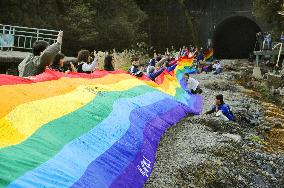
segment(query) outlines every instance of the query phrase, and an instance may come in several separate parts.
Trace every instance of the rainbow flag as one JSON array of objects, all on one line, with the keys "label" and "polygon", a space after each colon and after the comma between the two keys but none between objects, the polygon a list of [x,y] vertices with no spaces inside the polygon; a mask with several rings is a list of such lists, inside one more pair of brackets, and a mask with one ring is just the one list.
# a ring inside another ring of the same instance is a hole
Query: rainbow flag
[{"label": "rainbow flag", "polygon": [[[22,78],[6,75],[0,75],[0,102],[1,106],[0,115],[0,187],[26,187],[30,188],[49,187],[143,187],[154,167],[155,155],[160,138],[167,129],[189,114],[199,114],[202,109],[202,97],[198,95],[188,95],[180,86],[176,78],[167,73],[160,76],[161,83],[157,84],[144,77],[139,80],[123,71],[108,72],[104,71],[97,71],[92,74],[79,74],[75,73],[66,75],[61,73],[48,70],[44,73],[34,77]],[[191,63],[186,60],[182,60],[182,65],[191,67]],[[178,73],[184,71],[179,68]]]},{"label": "rainbow flag", "polygon": [[193,66],[194,56],[190,57],[180,57],[178,60],[178,64],[174,71],[176,77],[178,81],[181,81],[184,75],[184,73],[188,73],[191,74],[196,73],[196,69]]},{"label": "rainbow flag", "polygon": [[213,48],[210,48],[204,52],[204,60],[207,62],[213,62],[214,60],[214,52]]}]

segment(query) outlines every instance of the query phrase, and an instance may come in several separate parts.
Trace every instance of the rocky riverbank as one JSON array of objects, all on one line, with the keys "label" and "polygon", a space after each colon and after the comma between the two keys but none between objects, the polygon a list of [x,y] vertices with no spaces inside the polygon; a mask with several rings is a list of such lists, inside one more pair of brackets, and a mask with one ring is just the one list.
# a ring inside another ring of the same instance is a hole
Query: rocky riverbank
[{"label": "rocky riverbank", "polygon": [[263,101],[261,97],[256,98],[253,96],[258,96],[256,92],[252,90],[246,89],[242,86],[236,84],[245,70],[249,69],[250,65],[245,63],[239,66],[239,62],[233,62],[227,67],[227,71],[220,75],[216,76],[209,74],[194,75],[201,83],[203,91],[204,102],[203,112],[207,111],[213,104],[215,95],[222,93],[224,96],[225,102],[229,104],[237,119],[237,122],[225,122],[211,115],[204,115],[193,117],[188,117],[167,131],[160,143],[157,153],[155,166],[150,178],[145,186],[146,188],[159,187],[284,187],[284,111],[279,106]]}]

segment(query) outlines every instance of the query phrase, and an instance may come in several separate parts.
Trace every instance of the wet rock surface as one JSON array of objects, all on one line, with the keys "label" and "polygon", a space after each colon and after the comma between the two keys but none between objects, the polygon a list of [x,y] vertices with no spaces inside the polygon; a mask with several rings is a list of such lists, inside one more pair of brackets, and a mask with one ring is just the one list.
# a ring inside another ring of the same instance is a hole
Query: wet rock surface
[{"label": "wet rock surface", "polygon": [[[168,130],[165,134],[160,143],[156,156],[156,161],[154,169],[148,181],[145,185],[146,188],[167,187],[261,187],[284,187],[284,136],[282,141],[281,136],[284,131],[283,127],[284,119],[282,116],[284,112],[280,109],[274,106],[252,98],[248,93],[252,92],[235,83],[236,75],[240,75],[240,72],[234,72],[228,71],[220,75],[202,74],[192,76],[200,81],[200,85],[203,90],[202,94],[204,98],[203,113],[209,110],[214,102],[215,95],[223,93],[225,102],[230,105],[231,109],[236,117],[236,122],[226,122],[213,115],[190,116]],[[229,70],[241,70],[233,66]],[[270,137],[274,134],[280,135],[280,137]],[[275,149],[276,144],[279,150]]]}]

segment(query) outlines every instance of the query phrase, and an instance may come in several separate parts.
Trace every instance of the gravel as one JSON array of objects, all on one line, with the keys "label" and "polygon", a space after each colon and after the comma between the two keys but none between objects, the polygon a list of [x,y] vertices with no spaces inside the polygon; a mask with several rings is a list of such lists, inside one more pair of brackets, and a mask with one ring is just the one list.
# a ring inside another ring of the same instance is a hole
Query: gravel
[{"label": "gravel", "polygon": [[[154,169],[148,181],[145,185],[146,188],[181,187],[284,187],[284,154],[276,154],[263,152],[265,136],[260,133],[271,131],[273,125],[265,120],[265,113],[261,103],[245,95],[243,87],[235,85],[232,81],[239,72],[226,72],[220,75],[203,74],[192,76],[200,81],[200,85],[203,90],[203,113],[210,109],[214,101],[215,94],[223,94],[225,102],[229,104],[238,121],[234,122],[225,122],[221,120],[213,115],[203,115],[192,117],[190,116],[169,129],[165,134],[160,143],[156,156],[156,161]],[[231,67],[230,70],[235,70],[235,67]]]}]

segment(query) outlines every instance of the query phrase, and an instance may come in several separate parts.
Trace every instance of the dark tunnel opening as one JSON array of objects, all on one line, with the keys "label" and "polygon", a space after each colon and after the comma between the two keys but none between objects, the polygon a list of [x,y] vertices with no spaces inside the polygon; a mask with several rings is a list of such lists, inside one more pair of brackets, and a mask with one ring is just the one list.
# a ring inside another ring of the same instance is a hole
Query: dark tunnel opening
[{"label": "dark tunnel opening", "polygon": [[248,58],[250,53],[253,51],[256,45],[256,36],[255,36],[257,32],[261,31],[260,27],[253,21],[246,17],[242,17],[236,16],[238,17],[233,17],[226,20],[219,25],[216,29],[214,33],[213,40],[214,53],[216,58],[223,59],[230,59],[237,58],[239,59],[244,58]]}]

